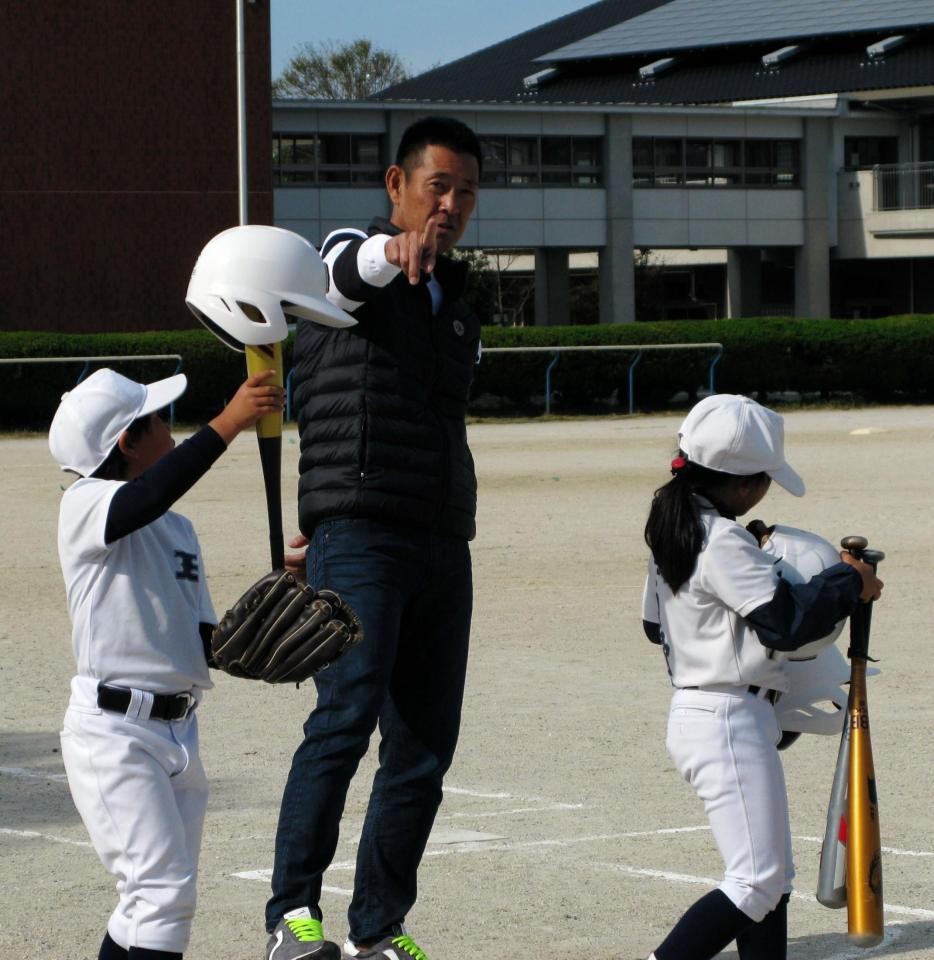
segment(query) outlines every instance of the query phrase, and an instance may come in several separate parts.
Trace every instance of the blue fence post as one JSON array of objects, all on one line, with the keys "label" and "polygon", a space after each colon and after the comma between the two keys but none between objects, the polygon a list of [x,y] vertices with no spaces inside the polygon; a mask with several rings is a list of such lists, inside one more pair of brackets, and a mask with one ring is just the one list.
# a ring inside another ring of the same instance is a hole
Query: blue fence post
[{"label": "blue fence post", "polygon": [[716,352],[709,365],[709,390],[711,394],[715,393],[715,368],[722,357],[723,349],[721,346]]},{"label": "blue fence post", "polygon": [[642,351],[638,350],[628,369],[628,390],[629,414],[634,414],[634,370],[640,361],[642,356]]},{"label": "blue fence post", "polygon": [[545,378],[545,415],[550,414],[551,386],[551,371],[557,363],[560,356],[560,352],[556,352],[553,358],[546,369]]}]

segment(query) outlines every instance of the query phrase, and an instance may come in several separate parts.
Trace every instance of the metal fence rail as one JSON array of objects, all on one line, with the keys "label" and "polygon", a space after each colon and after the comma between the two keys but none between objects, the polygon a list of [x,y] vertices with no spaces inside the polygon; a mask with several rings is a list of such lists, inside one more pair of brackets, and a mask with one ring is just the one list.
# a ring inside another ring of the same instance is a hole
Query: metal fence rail
[{"label": "metal fence rail", "polygon": [[[557,346],[484,348],[481,354],[526,353],[548,353],[553,355],[545,371],[545,413],[549,415],[551,406],[551,374],[562,353],[571,352],[601,352],[605,351],[626,352],[636,351],[627,371],[628,391],[628,410],[630,414],[634,412],[634,370],[641,360],[643,352],[693,350],[702,349],[715,351],[708,365],[708,385],[711,393],[715,392],[715,369],[723,353],[723,345],[715,342],[702,343],[611,345],[589,346]],[[292,368],[285,378],[286,397],[285,420],[292,421]]]},{"label": "metal fence rail", "polygon": [[[91,364],[97,362],[132,362],[162,360],[175,360],[176,364],[173,374],[180,373],[182,366],[182,356],[178,354],[138,355],[108,355],[86,356],[52,357],[0,358],[0,364],[80,363],[84,365],[76,381],[76,385],[82,381],[89,373]],[[169,406],[171,426],[174,426],[174,402]]]},{"label": "metal fence rail", "polygon": [[723,346],[719,342],[704,343],[654,344],[637,344],[585,346],[521,347],[484,348],[483,354],[521,353],[546,353],[554,354],[545,371],[545,413],[549,415],[551,406],[551,374],[562,353],[577,352],[636,352],[627,369],[628,395],[628,413],[634,413],[635,369],[645,352],[700,350],[714,350],[708,366],[708,385],[711,393],[715,392],[715,369],[723,354]]}]

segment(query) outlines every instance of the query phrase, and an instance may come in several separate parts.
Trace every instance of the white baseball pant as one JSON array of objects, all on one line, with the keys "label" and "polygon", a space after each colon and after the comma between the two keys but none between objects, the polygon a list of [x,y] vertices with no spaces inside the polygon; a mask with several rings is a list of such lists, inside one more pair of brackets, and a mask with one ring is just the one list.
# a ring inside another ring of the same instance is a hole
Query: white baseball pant
[{"label": "white baseball pant", "polygon": [[703,802],[714,837],[725,864],[725,876],[719,887],[735,906],[757,923],[777,905],[782,895],[791,892],[794,873],[787,796],[780,756],[776,748],[781,732],[772,703],[740,687],[677,689],[671,701],[666,745],[679,773],[689,782]]},{"label": "white baseball pant", "polygon": [[73,799],[104,867],[117,878],[118,903],[108,922],[109,935],[119,946],[183,953],[188,944],[196,902],[197,866],[209,786],[198,752],[198,728],[194,711],[182,720],[168,722],[128,716],[100,709],[96,704],[96,681],[77,676],[72,682],[72,694],[61,733],[62,755]]}]

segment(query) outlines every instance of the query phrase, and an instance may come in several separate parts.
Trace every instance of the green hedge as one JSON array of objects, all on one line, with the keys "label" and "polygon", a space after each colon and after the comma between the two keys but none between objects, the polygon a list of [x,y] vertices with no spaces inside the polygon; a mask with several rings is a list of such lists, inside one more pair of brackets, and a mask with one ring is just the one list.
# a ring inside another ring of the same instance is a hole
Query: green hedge
[{"label": "green hedge", "polygon": [[[767,318],[709,321],[679,321],[636,324],[538,328],[488,328],[484,333],[484,347],[643,344],[720,342],[725,349],[714,371],[717,391],[754,394],[764,399],[791,391],[806,401],[897,402],[934,402],[934,316],[900,316],[868,320],[822,320]],[[553,413],[594,412],[610,409],[628,410],[628,368],[636,352],[563,353],[552,373]],[[660,410],[680,403],[687,406],[708,383],[711,351],[644,352],[634,372],[635,407],[641,411]],[[547,354],[517,356],[493,354],[481,363],[474,389],[475,405],[513,409],[529,412],[537,406],[527,398],[535,397],[541,410]],[[497,396],[508,402],[497,404]]]},{"label": "green hedge", "polygon": [[[716,390],[771,397],[789,390],[801,394],[805,401],[844,398],[853,402],[934,402],[934,316],[903,316],[869,320],[742,319],[561,327],[484,328],[484,348],[501,347],[720,342],[725,347],[715,373]],[[241,382],[245,368],[242,356],[228,349],[204,330],[90,335],[0,332],[0,358],[55,356],[181,354],[190,385],[175,407],[178,421],[200,424],[214,415]],[[624,411],[628,409],[627,371],[634,352],[564,353],[552,372],[553,413]],[[45,430],[62,393],[74,385],[84,366],[78,361],[63,364],[0,364],[0,429]],[[486,355],[478,367],[471,412],[475,414],[537,414],[543,409],[544,377],[551,354]],[[707,383],[710,351],[644,353],[635,370],[635,407],[642,412],[688,404]],[[150,380],[172,374],[176,365],[166,360],[108,364],[135,379]],[[291,339],[283,348],[286,371],[291,365]]]},{"label": "green hedge", "polygon": [[[245,375],[245,362],[243,356],[227,348],[205,330],[190,330],[129,334],[100,334],[74,335],[22,332],[0,333],[0,358],[114,356],[177,354],[182,355],[182,371],[188,375],[189,387],[176,404],[176,420],[187,423],[201,423],[211,418],[234,392]],[[67,363],[0,364],[0,429],[45,430],[49,424],[63,392],[73,388],[85,365],[79,360]],[[149,381],[175,373],[176,362],[171,360],[94,363],[91,368],[109,366],[136,380]]]}]

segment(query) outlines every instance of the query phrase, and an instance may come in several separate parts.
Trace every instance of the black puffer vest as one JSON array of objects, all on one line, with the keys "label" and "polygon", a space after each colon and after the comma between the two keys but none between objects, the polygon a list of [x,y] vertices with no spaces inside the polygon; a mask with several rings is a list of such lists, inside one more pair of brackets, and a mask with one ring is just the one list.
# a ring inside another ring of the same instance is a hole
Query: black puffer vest
[{"label": "black puffer vest", "polygon": [[[444,292],[442,308],[434,317],[426,278],[415,287],[401,274],[353,313],[358,325],[338,330],[306,320],[299,321],[294,348],[293,389],[300,435],[299,527],[309,537],[320,520],[337,517],[368,517],[470,539],[475,536],[476,476],[466,436],[465,414],[479,344],[480,326],[478,317],[461,301],[467,270],[464,264],[439,257],[434,273]],[[385,221],[374,220],[369,234],[399,232]]]}]

